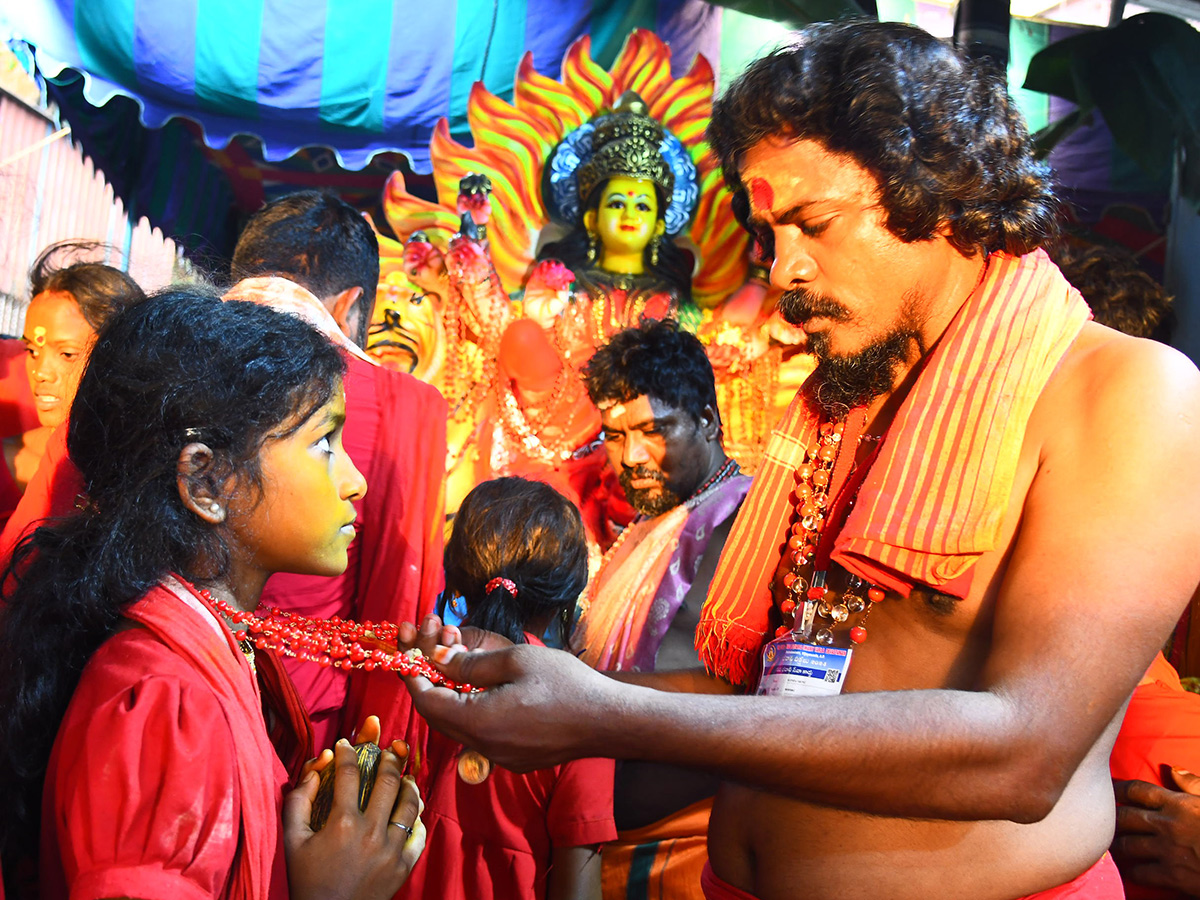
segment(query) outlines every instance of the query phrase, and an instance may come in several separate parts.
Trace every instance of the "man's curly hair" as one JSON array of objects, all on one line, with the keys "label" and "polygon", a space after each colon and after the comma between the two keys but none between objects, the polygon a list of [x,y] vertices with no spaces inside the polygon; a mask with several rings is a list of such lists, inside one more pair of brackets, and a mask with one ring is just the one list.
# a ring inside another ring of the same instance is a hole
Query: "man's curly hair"
[{"label": "man's curly hair", "polygon": [[1034,158],[1032,141],[1000,74],[988,65],[971,60],[919,28],[902,24],[858,20],[816,24],[801,32],[799,43],[755,61],[715,103],[708,135],[734,195],[734,208],[745,224],[749,204],[738,171],[745,152],[767,137],[816,140],[832,153],[848,155],[878,180],[889,231],[908,242],[931,238],[944,222],[949,227],[949,241],[964,254],[1002,250],[1017,255],[1030,252],[1056,236],[1059,210],[1047,166]]}]

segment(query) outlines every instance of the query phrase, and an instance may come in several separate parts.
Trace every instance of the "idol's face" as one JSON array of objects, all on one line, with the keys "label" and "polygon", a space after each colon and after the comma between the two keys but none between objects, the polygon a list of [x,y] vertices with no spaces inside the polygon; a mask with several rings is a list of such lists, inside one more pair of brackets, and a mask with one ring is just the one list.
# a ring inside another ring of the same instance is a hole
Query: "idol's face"
[{"label": "idol's face", "polygon": [[660,221],[657,196],[654,184],[648,180],[617,176],[610,179],[602,190],[598,208],[595,213],[595,230],[606,252],[625,255],[641,253],[655,236],[663,232],[664,226]]},{"label": "idol's face", "polygon": [[394,281],[390,279],[379,286],[382,320],[371,325],[368,348],[374,357],[399,370],[424,378],[440,358],[438,343],[442,340],[441,315],[441,300],[439,296],[422,290],[407,279]]},{"label": "idol's face", "polygon": [[23,335],[26,351],[26,371],[34,397],[39,423],[44,426],[60,426],[66,419],[96,334],[85,318],[73,296],[64,291],[44,291],[33,298],[27,311]]}]

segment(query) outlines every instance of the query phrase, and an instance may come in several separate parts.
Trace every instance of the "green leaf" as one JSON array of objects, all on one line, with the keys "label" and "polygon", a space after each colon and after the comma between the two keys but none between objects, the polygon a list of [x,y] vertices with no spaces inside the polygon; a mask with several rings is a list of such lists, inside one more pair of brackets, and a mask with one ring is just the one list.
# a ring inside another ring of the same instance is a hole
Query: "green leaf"
[{"label": "green leaf", "polygon": [[[1031,61],[1024,87],[1075,101],[1083,112],[1098,109],[1112,133],[1116,145],[1153,178],[1169,173],[1177,146],[1183,146],[1192,159],[1200,148],[1200,33],[1181,18],[1159,13],[1146,13],[1123,21],[1116,27],[1074,35],[1042,49]],[[1200,205],[1193,186],[1187,199]]]}]

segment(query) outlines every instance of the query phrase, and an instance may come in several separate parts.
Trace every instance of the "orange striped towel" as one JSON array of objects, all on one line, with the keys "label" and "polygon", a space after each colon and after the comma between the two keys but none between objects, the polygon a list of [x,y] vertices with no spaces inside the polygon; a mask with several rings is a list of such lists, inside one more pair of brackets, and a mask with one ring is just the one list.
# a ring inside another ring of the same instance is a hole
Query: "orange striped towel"
[{"label": "orange striped towel", "polygon": [[[1087,305],[1041,250],[1023,257],[992,254],[981,283],[948,326],[887,433],[845,525],[835,540],[833,560],[857,575],[907,596],[914,584],[924,584],[958,596],[966,595],[972,566],[983,553],[995,548],[1008,504],[1028,418],[1050,376],[1090,315]],[[707,669],[738,684],[746,682],[768,626],[772,579],[791,519],[795,468],[803,461],[805,449],[816,440],[819,412],[809,407],[801,390],[771,437],[760,469],[721,556],[697,632],[696,645]]]}]

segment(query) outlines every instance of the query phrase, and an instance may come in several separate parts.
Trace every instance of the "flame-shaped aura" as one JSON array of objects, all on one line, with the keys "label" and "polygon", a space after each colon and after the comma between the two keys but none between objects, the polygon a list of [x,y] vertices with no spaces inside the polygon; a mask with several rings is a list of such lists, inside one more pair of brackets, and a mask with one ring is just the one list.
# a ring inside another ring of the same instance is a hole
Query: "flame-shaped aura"
[{"label": "flame-shaped aura", "polygon": [[[408,193],[401,174],[395,173],[386,186],[383,206],[388,222],[402,241],[419,228],[443,250],[459,225],[456,203],[459,180],[471,171],[487,175],[492,181],[492,212],[488,227],[489,246],[504,290],[510,293],[522,287],[533,261],[539,235],[549,220],[540,192],[543,168],[552,150],[568,132],[604,111],[626,90],[638,91],[653,116],[685,143],[697,167],[702,191],[688,236],[699,251],[699,265],[693,283],[693,295],[699,305],[712,308],[744,282],[746,274],[746,236],[731,213],[730,196],[703,134],[710,116],[714,85],[713,67],[699,54],[689,72],[677,80],[670,75],[670,49],[653,32],[633,30],[609,72],[591,60],[587,35],[573,43],[564,60],[560,82],[537,73],[528,52],[518,67],[511,104],[488,92],[480,82],[474,85],[468,101],[468,122],[475,146],[465,147],[450,136],[447,120],[439,121],[430,144],[438,201],[435,205]],[[390,240],[381,246],[381,260],[384,271],[397,265],[393,258],[403,249]]]}]

